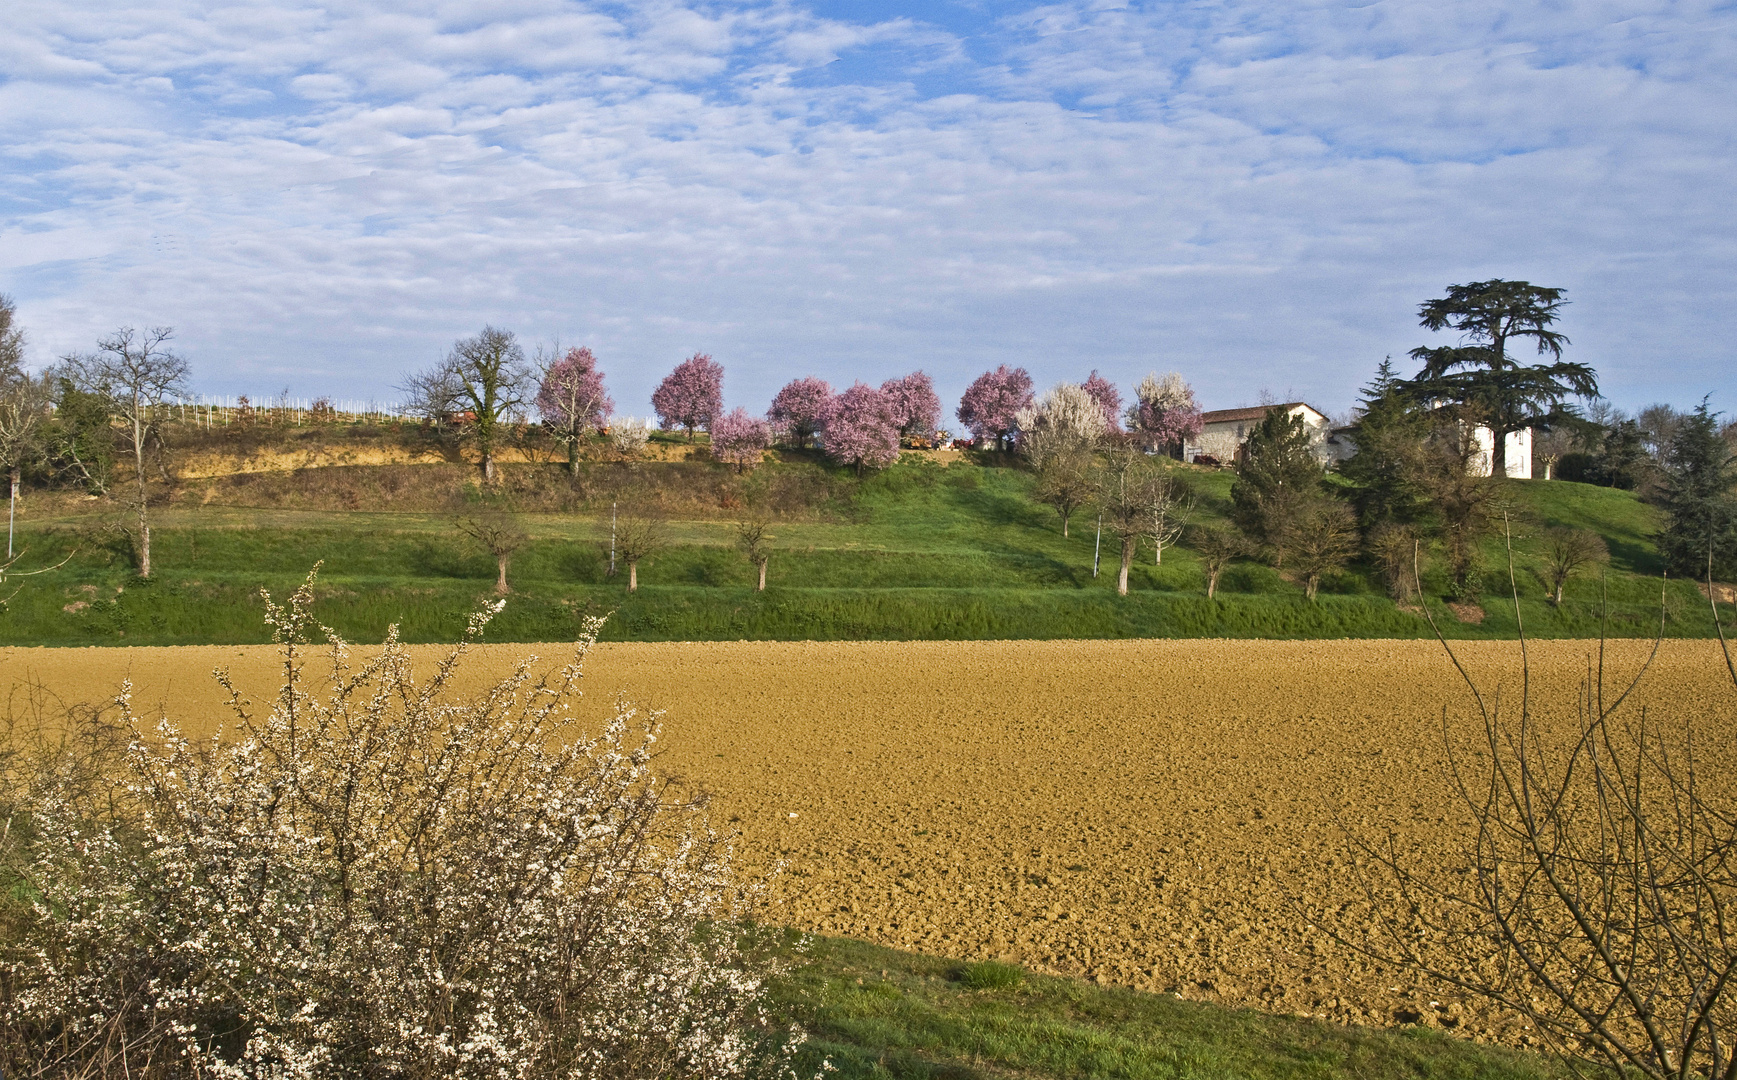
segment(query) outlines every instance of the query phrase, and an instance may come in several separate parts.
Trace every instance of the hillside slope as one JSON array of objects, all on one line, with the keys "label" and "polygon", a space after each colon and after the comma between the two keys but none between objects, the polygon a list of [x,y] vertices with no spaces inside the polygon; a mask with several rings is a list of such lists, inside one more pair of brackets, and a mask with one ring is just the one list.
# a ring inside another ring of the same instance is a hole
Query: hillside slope
[{"label": "hillside slope", "polygon": [[[1054,513],[1028,499],[1029,473],[915,456],[861,481],[794,456],[745,476],[699,461],[589,466],[577,480],[548,463],[507,466],[507,483],[533,541],[511,561],[512,599],[488,633],[495,641],[571,638],[582,614],[614,613],[605,636],[636,640],[1191,637],[1416,637],[1431,633],[1418,612],[1395,606],[1365,567],[1329,579],[1315,603],[1273,569],[1249,560],[1232,566],[1209,601],[1198,559],[1185,546],[1166,550],[1159,566],[1146,548],[1132,570],[1130,596],[1117,598],[1108,544],[1095,577],[1093,519],[1077,518],[1065,539]],[[15,644],[163,644],[261,641],[257,591],[287,592],[319,561],[322,618],[354,640],[377,639],[395,622],[409,641],[452,640],[470,609],[493,594],[494,561],[455,529],[453,519],[480,499],[461,464],[320,467],[179,487],[156,513],[153,581],[134,577],[124,535],[104,527],[119,513],[111,503],[63,497],[37,499],[19,523],[28,566],[78,549],[66,568],[25,582],[0,618],[0,641]],[[1713,632],[1705,601],[1689,582],[1660,586],[1656,512],[1629,493],[1567,482],[1513,481],[1508,486],[1521,613],[1529,632],[1541,636],[1652,635],[1662,619],[1669,636],[1699,636]],[[1558,525],[1593,529],[1605,537],[1612,556],[1607,578],[1590,573],[1571,582],[1561,609],[1548,604],[1535,553],[1541,529]],[[660,508],[667,546],[639,566],[640,591],[629,595],[623,575],[608,575],[608,514],[635,501]],[[1499,536],[1485,545],[1490,585],[1482,613],[1428,600],[1429,610],[1450,637],[1507,637],[1516,629]],[[752,568],[734,547],[734,522],[749,504],[773,510],[770,589],[756,593]],[[1195,522],[1219,521],[1228,503],[1230,473],[1183,467],[1196,489]],[[1443,585],[1426,570],[1426,593],[1439,596]]]}]

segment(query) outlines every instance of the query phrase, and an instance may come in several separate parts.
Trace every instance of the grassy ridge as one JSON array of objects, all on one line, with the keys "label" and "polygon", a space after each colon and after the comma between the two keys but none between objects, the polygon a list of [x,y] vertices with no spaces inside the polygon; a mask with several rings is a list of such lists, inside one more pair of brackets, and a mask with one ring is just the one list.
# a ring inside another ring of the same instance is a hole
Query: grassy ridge
[{"label": "grassy ridge", "polygon": [[1121,988],[1101,988],[1075,980],[1028,975],[996,965],[967,965],[841,939],[818,939],[781,994],[782,1008],[811,1034],[802,1064],[816,1069],[824,1056],[842,1078],[1106,1077],[1151,1080],[1191,1077],[1256,1078],[1263,1080],[1425,1077],[1488,1080],[1540,1080],[1571,1075],[1554,1060],[1466,1042],[1427,1028],[1371,1030],[1204,1004]]},{"label": "grassy ridge", "polygon": [[[1368,572],[1356,568],[1329,581],[1315,604],[1268,566],[1241,562],[1225,574],[1217,600],[1206,600],[1199,562],[1185,547],[1168,550],[1160,567],[1144,551],[1132,570],[1130,597],[1115,597],[1113,554],[1093,577],[1093,521],[1078,519],[1065,539],[1054,514],[1026,498],[1030,476],[1012,469],[906,462],[857,486],[849,503],[818,519],[777,524],[768,591],[753,592],[753,570],[734,549],[728,519],[671,521],[668,548],[641,565],[638,594],[607,573],[604,528],[594,516],[556,513],[525,515],[534,541],[512,561],[513,598],[488,635],[497,641],[571,638],[583,614],[615,613],[605,635],[632,640],[1097,638],[1108,637],[1412,637],[1429,634],[1422,618],[1394,606]],[[28,580],[0,617],[0,642],[23,644],[245,643],[265,640],[257,595],[261,587],[284,594],[321,560],[320,616],[354,640],[375,640],[395,621],[408,641],[451,641],[469,610],[490,595],[495,566],[442,516],[410,513],[293,511],[212,507],[164,511],[154,532],[155,578],[142,583],[119,548],[89,532],[89,520],[30,521],[20,534],[36,559],[81,546],[71,564],[50,576]],[[1542,636],[1591,636],[1599,632],[1601,588],[1609,591],[1609,631],[1620,636],[1653,633],[1661,618],[1655,512],[1628,493],[1563,482],[1518,482],[1508,485],[1519,551],[1521,611],[1529,631]],[[1594,528],[1613,551],[1610,575],[1572,581],[1562,609],[1548,605],[1530,553],[1539,530],[1554,525]],[[1455,637],[1512,636],[1515,619],[1503,576],[1493,575],[1483,623],[1464,624],[1437,601],[1429,604],[1443,630]],[[1696,636],[1712,632],[1706,605],[1691,583],[1677,582],[1664,589],[1667,634]],[[1221,520],[1231,479],[1228,473],[1195,471],[1198,521]],[[1499,569],[1506,555],[1494,541],[1485,560]]]}]

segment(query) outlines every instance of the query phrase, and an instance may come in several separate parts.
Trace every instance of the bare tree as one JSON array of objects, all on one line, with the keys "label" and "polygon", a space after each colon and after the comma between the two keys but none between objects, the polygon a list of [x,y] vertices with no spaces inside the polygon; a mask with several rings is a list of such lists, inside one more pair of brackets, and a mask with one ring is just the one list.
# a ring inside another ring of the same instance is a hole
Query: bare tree
[{"label": "bare tree", "polygon": [[43,430],[52,398],[49,380],[18,372],[14,378],[11,372],[0,367],[0,468],[6,469],[10,483],[7,557],[13,556],[13,529],[23,468],[43,455]]},{"label": "bare tree", "polygon": [[1466,600],[1476,599],[1481,589],[1479,554],[1482,540],[1490,534],[1498,509],[1501,481],[1477,468],[1479,450],[1470,425],[1444,417],[1434,430],[1419,461],[1418,485],[1434,512],[1455,595]]},{"label": "bare tree", "polygon": [[165,405],[185,392],[188,364],[166,346],[174,331],[168,327],[153,327],[141,333],[125,326],[99,341],[96,352],[65,357],[67,369],[84,390],[100,395],[123,426],[127,448],[133,462],[136,485],[136,540],[140,578],[151,577],[151,546],[145,461],[154,448],[160,455],[164,449],[160,425]]},{"label": "bare tree", "polygon": [[1148,528],[1157,496],[1157,486],[1153,468],[1148,457],[1125,443],[1111,448],[1097,474],[1096,501],[1103,513],[1103,525],[1119,543],[1120,565],[1117,588],[1118,595],[1127,596],[1129,573],[1137,544]]},{"label": "bare tree", "polygon": [[617,555],[628,567],[630,593],[637,591],[637,567],[639,562],[661,550],[666,544],[661,520],[632,510],[617,517],[614,527],[614,548]]},{"label": "bare tree", "polygon": [[1064,537],[1069,536],[1069,524],[1072,514],[1091,502],[1093,495],[1093,487],[1090,473],[1091,453],[1085,449],[1076,449],[1071,452],[1055,452],[1046,454],[1037,469],[1037,478],[1033,490],[1033,499],[1053,508],[1060,516]]},{"label": "bare tree", "polygon": [[1584,529],[1554,528],[1546,532],[1542,551],[1544,575],[1555,605],[1559,607],[1563,599],[1564,586],[1569,579],[1591,566],[1607,561],[1609,557],[1608,547],[1600,534]]},{"label": "bare tree", "polygon": [[1190,530],[1190,539],[1201,560],[1207,586],[1207,598],[1213,599],[1222,574],[1236,558],[1250,554],[1250,544],[1238,533],[1218,527],[1196,527]]},{"label": "bare tree", "polygon": [[1176,544],[1184,533],[1195,504],[1195,498],[1191,487],[1186,480],[1171,473],[1166,469],[1155,474],[1150,480],[1151,496],[1146,537],[1154,549],[1154,566],[1160,566],[1163,550]]},{"label": "bare tree", "polygon": [[1341,571],[1358,550],[1358,538],[1354,513],[1348,505],[1334,498],[1318,496],[1307,501],[1299,512],[1287,522],[1285,542],[1291,554],[1293,571],[1304,585],[1306,596],[1312,603],[1316,598],[1322,577]]},{"label": "bare tree", "polygon": [[515,513],[501,508],[490,508],[457,518],[455,525],[460,531],[474,540],[496,561],[498,573],[495,591],[497,595],[505,595],[511,591],[508,582],[508,570],[512,557],[529,542],[529,536]]},{"label": "bare tree", "polygon": [[736,543],[748,561],[758,570],[757,592],[766,589],[767,569],[769,558],[770,522],[763,517],[757,516],[738,522],[736,528]]},{"label": "bare tree", "polygon": [[511,332],[486,325],[477,336],[458,340],[444,361],[432,368],[409,376],[399,388],[407,395],[407,407],[414,413],[441,425],[459,422],[463,433],[477,445],[483,481],[492,483],[496,476],[495,452],[500,439],[502,424],[523,410],[534,384],[524,352]]},{"label": "bare tree", "polygon": [[1415,577],[1413,566],[1418,557],[1419,536],[1416,528],[1410,525],[1389,522],[1378,526],[1370,532],[1366,542],[1366,548],[1391,596],[1397,602],[1403,603],[1415,598]]},{"label": "bare tree", "polygon": [[[1361,928],[1344,940],[1384,943],[1364,950],[1474,993],[1527,1018],[1570,1061],[1592,1056],[1621,1074],[1676,1080],[1737,1077],[1737,929],[1730,921],[1737,894],[1737,816],[1703,776],[1704,762],[1691,725],[1673,728],[1645,709],[1624,709],[1656,656],[1664,629],[1663,616],[1651,656],[1619,693],[1607,686],[1603,641],[1574,702],[1578,732],[1565,742],[1552,741],[1535,717],[1523,624],[1519,640],[1524,675],[1517,703],[1479,688],[1437,629],[1436,637],[1473,695],[1481,730],[1471,754],[1456,749],[1445,709],[1442,724],[1456,792],[1471,818],[1463,865],[1449,873],[1413,864],[1396,835],[1380,844],[1359,840],[1377,875],[1363,879],[1376,916],[1369,938]],[[1517,624],[1521,614],[1509,543],[1509,582]],[[1721,634],[1727,672],[1737,688],[1737,671]],[[1715,722],[1722,735],[1732,726],[1729,715]],[[1385,901],[1397,886],[1398,903]]]}]

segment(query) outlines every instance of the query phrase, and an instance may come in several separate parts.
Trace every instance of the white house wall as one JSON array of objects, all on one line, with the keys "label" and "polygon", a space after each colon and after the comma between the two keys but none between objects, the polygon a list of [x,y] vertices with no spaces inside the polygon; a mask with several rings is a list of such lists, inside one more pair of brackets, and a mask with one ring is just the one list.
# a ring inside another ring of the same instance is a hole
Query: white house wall
[{"label": "white house wall", "polygon": [[[1511,478],[1531,479],[1533,475],[1532,449],[1533,437],[1532,429],[1528,428],[1507,434],[1504,441],[1506,475]],[[1493,432],[1487,427],[1479,426],[1472,431],[1477,449],[1474,459],[1472,469],[1476,475],[1487,476],[1491,474],[1494,442]]]},{"label": "white house wall", "polygon": [[[1205,424],[1197,440],[1185,448],[1184,459],[1190,461],[1201,455],[1208,455],[1223,463],[1231,463],[1260,420],[1241,420]],[[1331,424],[1325,416],[1308,407],[1298,407],[1290,410],[1290,414],[1300,417],[1309,436],[1313,453],[1325,466],[1342,456],[1338,446],[1329,442]]]}]

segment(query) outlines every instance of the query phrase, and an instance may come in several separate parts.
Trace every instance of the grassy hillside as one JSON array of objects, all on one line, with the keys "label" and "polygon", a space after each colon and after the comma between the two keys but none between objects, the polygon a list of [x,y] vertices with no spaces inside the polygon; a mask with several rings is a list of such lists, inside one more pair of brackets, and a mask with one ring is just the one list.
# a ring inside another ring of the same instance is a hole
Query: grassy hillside
[{"label": "grassy hillside", "polygon": [[[949,466],[910,456],[898,466],[862,481],[800,462],[765,466],[748,479],[693,462],[645,467],[635,484],[681,484],[665,528],[670,546],[641,565],[639,593],[606,572],[607,504],[622,493],[596,472],[574,483],[549,466],[509,466],[509,487],[547,491],[565,484],[581,494],[536,504],[596,506],[524,514],[533,542],[512,561],[513,598],[488,635],[497,641],[570,638],[582,614],[614,612],[606,637],[636,640],[1152,637],[1412,637],[1429,633],[1423,619],[1394,605],[1364,568],[1355,568],[1326,583],[1317,602],[1264,564],[1241,562],[1226,573],[1217,599],[1207,601],[1198,560],[1185,547],[1168,550],[1160,567],[1145,550],[1135,565],[1128,598],[1114,595],[1115,562],[1107,544],[1100,573],[1093,577],[1094,523],[1078,518],[1065,539],[1053,512],[1030,501],[1026,472],[959,462]],[[307,469],[255,487],[270,494],[267,508],[245,506],[248,487],[231,490],[223,506],[178,497],[156,515],[153,580],[141,582],[132,571],[124,537],[95,527],[117,516],[106,503],[66,502],[21,522],[20,542],[32,549],[27,564],[79,549],[64,570],[8,585],[21,587],[0,616],[0,641],[16,644],[156,644],[261,641],[258,589],[286,592],[321,560],[321,616],[354,640],[378,639],[394,621],[409,641],[451,640],[494,583],[494,562],[453,527],[451,513],[395,510],[385,493],[355,509],[282,509],[284,503],[318,505],[322,492],[357,489],[356,469]],[[1531,553],[1540,529],[1558,524],[1595,529],[1610,545],[1608,628],[1616,635],[1651,634],[1661,617],[1656,513],[1629,493],[1567,482],[1510,481],[1523,616],[1530,632],[1545,636],[1587,636],[1599,632],[1601,582],[1595,574],[1572,582],[1562,609],[1547,604]],[[779,507],[768,591],[753,591],[753,570],[733,547],[733,503],[758,491],[775,493]],[[1464,623],[1437,600],[1428,602],[1444,632],[1461,637],[1511,636],[1515,623],[1503,573],[1493,580],[1482,623]],[[1712,622],[1694,585],[1674,582],[1664,591],[1667,634],[1710,634]],[[1227,506],[1230,473],[1188,469],[1198,491],[1197,522],[1218,520]],[[1499,539],[1485,553],[1493,571],[1506,565]]]},{"label": "grassy hillside", "polygon": [[1188,1077],[1248,1078],[1252,1080],[1428,1077],[1491,1080],[1542,1080],[1573,1075],[1553,1059],[1472,1044],[1425,1026],[1376,1031],[1228,1008],[1126,989],[1098,987],[1075,980],[1029,975],[1002,964],[961,964],[840,939],[819,939],[782,993],[784,1010],[811,1034],[802,1064],[817,1069],[822,1058],[831,1062],[841,1080],[861,1078],[1115,1077],[1136,1080]]}]

